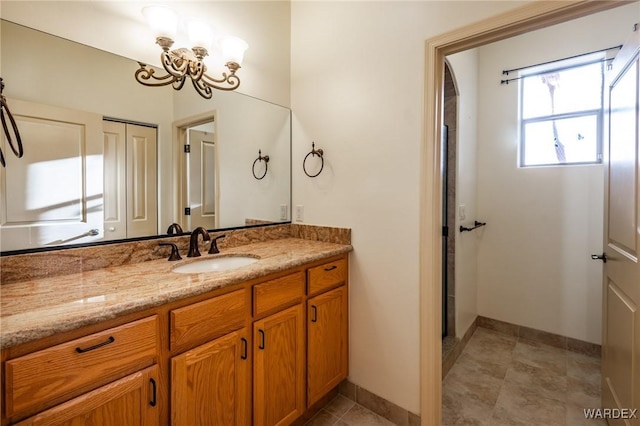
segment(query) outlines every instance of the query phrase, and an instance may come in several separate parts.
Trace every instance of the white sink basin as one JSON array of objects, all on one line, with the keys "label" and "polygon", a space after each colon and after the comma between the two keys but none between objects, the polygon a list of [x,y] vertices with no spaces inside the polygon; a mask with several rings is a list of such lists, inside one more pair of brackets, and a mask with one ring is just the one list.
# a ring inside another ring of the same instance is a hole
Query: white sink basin
[{"label": "white sink basin", "polygon": [[248,256],[228,256],[222,257],[201,260],[190,263],[174,268],[172,272],[188,274],[189,273],[202,273],[222,271],[239,268],[256,262],[260,259]]}]

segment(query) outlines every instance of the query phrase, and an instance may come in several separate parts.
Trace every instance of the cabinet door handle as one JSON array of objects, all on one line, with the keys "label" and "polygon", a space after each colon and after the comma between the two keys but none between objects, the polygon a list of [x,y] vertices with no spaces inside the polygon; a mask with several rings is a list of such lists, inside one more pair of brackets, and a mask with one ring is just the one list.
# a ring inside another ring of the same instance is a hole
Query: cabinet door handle
[{"label": "cabinet door handle", "polygon": [[157,403],[157,390],[156,381],[152,378],[150,378],[150,382],[152,387],[152,399],[149,404],[151,405],[149,406],[155,407]]},{"label": "cabinet door handle", "polygon": [[265,348],[265,334],[263,330],[259,329],[258,332],[260,333],[261,337],[261,341],[258,347],[260,348],[258,349],[264,350]]},{"label": "cabinet door handle", "polygon": [[337,269],[337,265],[332,265],[332,266],[324,268],[324,271],[328,271],[327,272],[332,270]]},{"label": "cabinet door handle", "polygon": [[246,360],[248,357],[248,343],[246,339],[245,338],[241,338],[241,340],[243,344],[243,354],[241,355],[241,359]]},{"label": "cabinet door handle", "polygon": [[112,336],[110,336],[107,340],[101,343],[85,348],[76,347],[76,352],[79,353],[83,353],[91,351],[107,345],[113,343],[116,339]]},{"label": "cabinet door handle", "polygon": [[311,322],[316,323],[318,319],[317,316],[317,307],[315,305],[311,305],[312,311],[313,313],[312,317]]}]

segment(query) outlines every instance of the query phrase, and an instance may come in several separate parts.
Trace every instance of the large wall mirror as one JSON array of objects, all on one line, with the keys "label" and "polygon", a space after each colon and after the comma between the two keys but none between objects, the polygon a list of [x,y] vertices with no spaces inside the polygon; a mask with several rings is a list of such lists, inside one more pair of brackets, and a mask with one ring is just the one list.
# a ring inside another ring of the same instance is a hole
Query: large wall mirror
[{"label": "large wall mirror", "polygon": [[212,100],[201,98],[188,84],[179,92],[168,87],[156,88],[145,87],[134,81],[134,72],[139,67],[136,61],[44,33],[0,19],[0,74],[5,84],[4,92],[22,135],[25,154],[20,160],[14,157],[3,134],[0,145],[7,161],[6,168],[0,168],[0,251],[4,253],[20,250],[82,244],[166,234],[169,225],[178,222],[186,233],[199,225],[211,230],[286,222],[290,220],[291,188],[291,114],[288,108],[235,92],[216,91]]}]

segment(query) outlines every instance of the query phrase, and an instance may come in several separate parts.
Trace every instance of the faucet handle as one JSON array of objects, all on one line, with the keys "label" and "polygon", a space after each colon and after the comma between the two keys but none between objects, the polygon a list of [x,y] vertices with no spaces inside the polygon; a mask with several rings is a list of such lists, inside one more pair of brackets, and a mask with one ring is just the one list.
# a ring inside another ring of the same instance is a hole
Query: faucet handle
[{"label": "faucet handle", "polygon": [[212,239],[211,245],[209,250],[208,253],[211,254],[215,254],[220,253],[219,249],[217,245],[217,240],[224,238],[227,235],[223,234]]},{"label": "faucet handle", "polygon": [[178,246],[174,243],[159,243],[159,246],[170,246],[172,247],[170,255],[168,259],[170,261],[175,261],[180,260],[182,259],[179,253]]}]

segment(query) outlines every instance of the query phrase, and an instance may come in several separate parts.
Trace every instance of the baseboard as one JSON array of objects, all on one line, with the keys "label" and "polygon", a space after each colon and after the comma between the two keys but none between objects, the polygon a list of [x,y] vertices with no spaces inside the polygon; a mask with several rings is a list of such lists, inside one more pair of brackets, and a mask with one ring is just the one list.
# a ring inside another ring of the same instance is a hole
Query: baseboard
[{"label": "baseboard", "polygon": [[443,352],[442,363],[442,379],[444,379],[449,371],[453,366],[458,358],[461,354],[469,340],[477,328],[478,324],[476,318],[469,327],[462,338],[457,342],[453,346],[445,355]]},{"label": "baseboard", "polygon": [[584,341],[539,330],[481,316],[478,316],[476,320],[477,326],[500,332],[524,339],[541,343],[573,352],[595,357],[600,357],[601,353],[601,345]]},{"label": "baseboard", "polygon": [[419,426],[421,421],[420,416],[410,412],[383,398],[345,379],[339,386],[340,394],[395,424],[399,426]]}]

